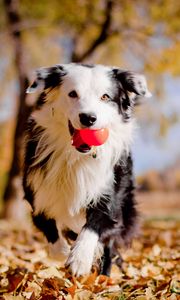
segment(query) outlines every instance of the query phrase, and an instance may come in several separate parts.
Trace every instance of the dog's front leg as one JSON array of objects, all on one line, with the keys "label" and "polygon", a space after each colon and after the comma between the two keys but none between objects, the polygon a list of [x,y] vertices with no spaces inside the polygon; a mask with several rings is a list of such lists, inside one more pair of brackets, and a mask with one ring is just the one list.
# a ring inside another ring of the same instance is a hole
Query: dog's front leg
[{"label": "dog's front leg", "polygon": [[99,256],[103,253],[97,253],[102,251],[102,245],[99,240],[100,240],[102,234],[114,226],[115,222],[111,216],[111,203],[110,198],[107,197],[106,201],[104,198],[95,205],[90,205],[86,212],[86,223],[83,228],[78,237],[74,245],[66,264],[69,267],[73,274],[78,276],[83,275],[90,273],[95,256]]},{"label": "dog's front leg", "polygon": [[90,273],[92,266],[94,258],[95,253],[97,248],[99,236],[98,235],[95,231],[90,228],[85,226],[80,233],[72,249],[69,257],[66,263],[66,266],[69,267],[72,273],[77,276],[84,275]]}]

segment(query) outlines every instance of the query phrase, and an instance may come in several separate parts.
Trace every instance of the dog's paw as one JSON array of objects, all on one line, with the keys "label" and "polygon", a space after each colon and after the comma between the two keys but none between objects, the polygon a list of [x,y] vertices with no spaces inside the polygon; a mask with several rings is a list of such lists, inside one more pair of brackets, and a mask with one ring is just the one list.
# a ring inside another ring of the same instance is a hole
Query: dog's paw
[{"label": "dog's paw", "polygon": [[90,273],[93,261],[93,257],[91,257],[91,258],[84,255],[84,253],[81,253],[81,255],[79,251],[79,253],[72,252],[74,253],[71,253],[65,265],[69,268],[73,275],[77,276],[77,277],[85,275],[89,273]]},{"label": "dog's paw", "polygon": [[69,268],[73,275],[78,276],[85,275],[89,273],[90,273],[92,266],[94,258],[96,247],[97,249],[98,238],[97,234],[87,229],[81,232],[69,256],[65,265]]}]

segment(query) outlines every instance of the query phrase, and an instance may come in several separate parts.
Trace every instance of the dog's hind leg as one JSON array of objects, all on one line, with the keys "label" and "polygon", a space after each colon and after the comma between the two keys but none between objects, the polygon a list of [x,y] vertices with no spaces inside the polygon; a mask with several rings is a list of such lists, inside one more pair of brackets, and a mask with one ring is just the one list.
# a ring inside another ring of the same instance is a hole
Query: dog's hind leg
[{"label": "dog's hind leg", "polygon": [[132,238],[136,236],[138,232],[139,228],[139,215],[138,211],[136,207],[136,202],[134,197],[133,196],[129,196],[129,197],[124,198],[122,204],[122,209],[123,225],[121,233],[121,236],[124,241],[125,245],[127,245],[127,246],[131,244]]},{"label": "dog's hind leg", "polygon": [[109,246],[105,246],[104,248],[104,252],[102,258],[101,257],[100,268],[100,274],[106,275],[108,276],[110,275],[111,265],[112,265],[111,250]]},{"label": "dog's hind leg", "polygon": [[116,264],[119,268],[120,270],[122,266],[122,261],[123,261],[121,256],[119,252],[115,246],[114,244],[114,240],[112,238],[104,247],[104,251],[103,255],[101,259],[100,266],[100,274],[102,274],[108,276],[110,275],[111,267],[112,267],[112,263]]}]

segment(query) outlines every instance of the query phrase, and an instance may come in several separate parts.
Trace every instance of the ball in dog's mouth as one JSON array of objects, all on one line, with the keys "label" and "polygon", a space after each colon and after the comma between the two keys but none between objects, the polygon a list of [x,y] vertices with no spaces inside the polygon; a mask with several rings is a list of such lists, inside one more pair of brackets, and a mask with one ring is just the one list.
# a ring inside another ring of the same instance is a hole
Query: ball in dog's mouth
[{"label": "ball in dog's mouth", "polygon": [[109,132],[107,128],[95,129],[91,129],[87,128],[83,129],[75,129],[70,121],[69,122],[69,130],[72,137],[72,147],[73,145],[76,149],[78,151],[82,153],[87,153],[91,150],[92,146],[100,146],[105,143],[108,138],[109,134]]}]

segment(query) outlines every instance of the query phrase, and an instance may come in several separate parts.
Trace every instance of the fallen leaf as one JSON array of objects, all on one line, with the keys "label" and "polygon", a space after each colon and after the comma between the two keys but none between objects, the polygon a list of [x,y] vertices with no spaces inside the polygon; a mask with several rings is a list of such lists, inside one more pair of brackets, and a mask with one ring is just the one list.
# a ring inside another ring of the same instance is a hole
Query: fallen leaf
[{"label": "fallen leaf", "polygon": [[70,294],[73,299],[77,288],[77,285],[73,284],[75,285],[73,285],[70,287],[65,288],[66,291]]},{"label": "fallen leaf", "polygon": [[21,285],[25,275],[24,270],[22,270],[19,268],[18,268],[14,270],[9,270],[7,273],[7,277],[8,283],[7,288],[7,292],[13,292],[21,286],[19,285]]},{"label": "fallen leaf", "polygon": [[41,278],[45,278],[43,279],[48,278],[55,277],[62,278],[62,273],[53,266],[54,267],[45,268],[41,270],[37,271],[37,275]]},{"label": "fallen leaf", "polygon": [[180,294],[180,280],[177,280],[173,279],[170,284],[170,291],[173,293]]},{"label": "fallen leaf", "polygon": [[19,295],[17,296],[11,295],[5,294],[7,295],[3,295],[4,299],[5,300],[25,300],[25,298],[23,296]]},{"label": "fallen leaf", "polygon": [[152,252],[154,256],[159,256],[161,252],[161,249],[159,245],[157,244],[155,244],[152,249]]}]

